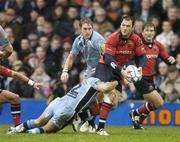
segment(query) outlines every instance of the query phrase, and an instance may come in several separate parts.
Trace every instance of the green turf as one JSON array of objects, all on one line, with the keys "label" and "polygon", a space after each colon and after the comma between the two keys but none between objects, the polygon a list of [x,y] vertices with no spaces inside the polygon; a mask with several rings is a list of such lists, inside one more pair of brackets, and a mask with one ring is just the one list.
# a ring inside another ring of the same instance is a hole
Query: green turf
[{"label": "green turf", "polygon": [[5,132],[9,126],[5,125],[1,125],[0,128],[0,142],[180,142],[180,127],[148,127],[147,126],[145,130],[134,130],[129,127],[107,127],[107,130],[110,134],[110,136],[99,136],[95,134],[79,133],[81,132],[73,133],[70,126],[66,128],[62,131],[55,134],[46,134],[38,135],[20,134],[6,135]]}]

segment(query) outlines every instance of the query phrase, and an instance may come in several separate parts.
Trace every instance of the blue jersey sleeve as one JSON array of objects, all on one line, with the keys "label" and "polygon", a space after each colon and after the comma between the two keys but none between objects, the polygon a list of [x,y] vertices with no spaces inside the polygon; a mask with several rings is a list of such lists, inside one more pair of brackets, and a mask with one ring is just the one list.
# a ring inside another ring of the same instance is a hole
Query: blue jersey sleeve
[{"label": "blue jersey sleeve", "polygon": [[100,83],[100,80],[99,79],[94,77],[91,77],[87,79],[88,83],[96,90],[98,90],[98,85],[97,85],[99,81]]},{"label": "blue jersey sleeve", "polygon": [[70,52],[72,54],[75,56],[77,56],[78,55],[80,51],[78,45],[78,40],[77,37],[73,43],[72,48]]}]

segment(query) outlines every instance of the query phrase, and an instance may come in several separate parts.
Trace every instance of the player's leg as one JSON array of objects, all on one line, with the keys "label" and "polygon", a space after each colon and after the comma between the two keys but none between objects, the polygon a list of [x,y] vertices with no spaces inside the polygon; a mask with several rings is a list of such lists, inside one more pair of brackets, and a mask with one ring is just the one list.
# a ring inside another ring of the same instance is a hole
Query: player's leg
[{"label": "player's leg", "polygon": [[13,121],[15,126],[19,125],[20,123],[20,116],[21,112],[20,101],[19,95],[16,94],[6,90],[0,90],[0,103],[7,103],[7,102],[11,104],[11,113],[13,117]]},{"label": "player's leg", "polygon": [[[112,108],[112,104],[111,99],[110,99],[108,94],[104,94],[104,98],[102,104],[101,102],[100,111],[99,124],[97,130],[97,134],[108,135],[108,133],[104,130],[106,121],[110,112]],[[111,69],[109,66],[102,64],[98,64],[97,68],[96,69],[96,77],[100,79],[100,80],[105,82],[110,81],[115,79]],[[119,84],[118,87],[118,89],[121,93],[121,86],[119,78],[118,80]]]},{"label": "player's leg", "polygon": [[147,79],[145,79],[141,78],[143,79],[139,82],[135,83],[135,85],[138,90],[141,94],[145,94],[143,96],[144,98],[147,102],[138,108],[129,112],[130,116],[134,125],[134,128],[136,129],[140,129],[144,128],[139,124],[142,124],[143,120],[148,116],[150,112],[155,110],[161,106],[163,105],[163,101],[161,97],[157,91],[154,88],[152,84],[152,81],[147,81]]},{"label": "player's leg", "polygon": [[[164,102],[162,98],[159,93],[155,90],[153,90],[153,91],[147,94],[144,94],[144,98],[146,101],[145,105],[143,105],[147,108],[148,112],[147,113],[143,113],[143,110],[142,113],[143,114],[145,115],[141,115],[140,118],[139,123],[142,124],[142,123],[149,114],[150,112],[155,110],[163,106]],[[142,109],[144,109],[143,106]]]}]

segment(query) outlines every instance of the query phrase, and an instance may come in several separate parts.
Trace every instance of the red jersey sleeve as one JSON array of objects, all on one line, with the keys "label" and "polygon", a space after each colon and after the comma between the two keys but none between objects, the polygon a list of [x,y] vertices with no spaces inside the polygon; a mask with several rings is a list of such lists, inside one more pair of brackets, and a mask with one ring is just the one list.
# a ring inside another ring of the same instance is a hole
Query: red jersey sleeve
[{"label": "red jersey sleeve", "polygon": [[12,75],[12,71],[9,69],[5,67],[1,66],[0,67],[0,75],[8,77],[11,77]]},{"label": "red jersey sleeve", "polygon": [[161,59],[166,60],[169,56],[168,52],[166,51],[164,47],[160,42],[156,41],[155,40],[155,44],[159,47],[159,55]]},{"label": "red jersey sleeve", "polygon": [[135,52],[136,56],[140,56],[146,53],[144,45],[141,39],[137,34],[134,39],[136,46]]},{"label": "red jersey sleeve", "polygon": [[119,43],[118,38],[119,38],[119,34],[116,32],[112,34],[107,38],[105,45],[104,53],[110,54],[110,55],[114,56],[116,51],[116,49]]}]

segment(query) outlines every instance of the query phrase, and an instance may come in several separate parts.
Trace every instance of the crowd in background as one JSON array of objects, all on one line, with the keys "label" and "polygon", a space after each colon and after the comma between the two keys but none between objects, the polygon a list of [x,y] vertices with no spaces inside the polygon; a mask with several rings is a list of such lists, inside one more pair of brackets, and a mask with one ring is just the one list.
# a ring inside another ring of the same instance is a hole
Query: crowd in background
[{"label": "crowd in background", "polygon": [[[14,48],[14,52],[12,54],[7,60],[1,61],[1,64],[26,75],[32,79],[48,86],[44,89],[36,90],[20,81],[11,78],[7,78],[0,76],[0,87],[5,88],[13,92],[18,94],[23,98],[28,98],[45,99],[52,95],[57,96],[63,96],[67,90],[83,79],[83,70],[85,67],[85,63],[81,57],[79,56],[70,72],[70,79],[67,85],[59,80],[63,65],[69,53],[75,37],[80,34],[80,28],[79,23],[81,18],[88,17],[94,22],[93,29],[103,35],[106,40],[108,35],[119,29],[120,20],[123,15],[131,15],[135,20],[134,30],[137,34],[141,35],[144,23],[151,21],[156,27],[156,40],[160,41],[171,56],[176,57],[176,64],[173,66],[169,66],[160,60],[158,65],[157,63],[156,75],[154,79],[156,87],[161,93],[167,102],[180,102],[180,19],[180,0],[0,0],[0,23],[4,28],[10,41]],[[134,86],[126,86],[124,83],[123,88],[123,99],[141,99],[142,95],[137,92]]]}]

